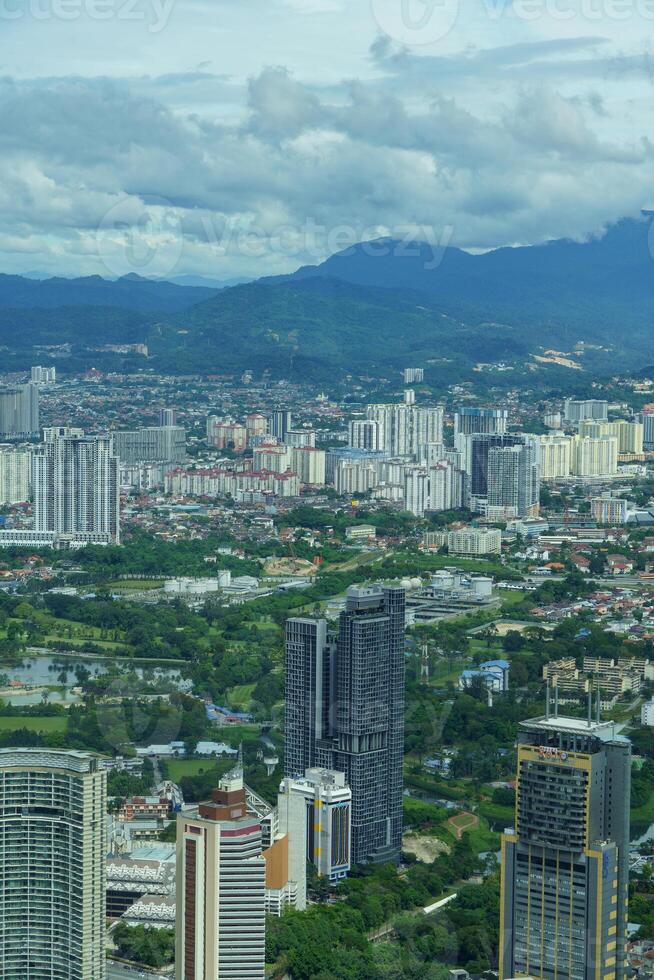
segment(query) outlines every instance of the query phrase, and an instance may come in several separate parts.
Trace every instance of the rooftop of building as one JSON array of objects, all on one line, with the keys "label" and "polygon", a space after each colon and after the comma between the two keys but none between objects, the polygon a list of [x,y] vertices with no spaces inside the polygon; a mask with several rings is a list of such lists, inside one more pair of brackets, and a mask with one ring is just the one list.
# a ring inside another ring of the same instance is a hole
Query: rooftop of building
[{"label": "rooftop of building", "polygon": [[602,741],[629,741],[619,733],[623,726],[612,721],[601,721],[557,715],[553,715],[549,717],[545,716],[524,720],[519,726],[524,730],[537,730],[543,732],[586,735],[590,735]]}]

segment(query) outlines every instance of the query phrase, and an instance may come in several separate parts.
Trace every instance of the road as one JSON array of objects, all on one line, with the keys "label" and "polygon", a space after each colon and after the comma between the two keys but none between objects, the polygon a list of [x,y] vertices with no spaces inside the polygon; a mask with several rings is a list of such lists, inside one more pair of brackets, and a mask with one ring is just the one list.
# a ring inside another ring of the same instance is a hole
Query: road
[{"label": "road", "polygon": [[107,980],[139,980],[139,978],[147,978],[147,980],[170,980],[170,974],[168,975],[148,972],[116,963],[107,962]]}]

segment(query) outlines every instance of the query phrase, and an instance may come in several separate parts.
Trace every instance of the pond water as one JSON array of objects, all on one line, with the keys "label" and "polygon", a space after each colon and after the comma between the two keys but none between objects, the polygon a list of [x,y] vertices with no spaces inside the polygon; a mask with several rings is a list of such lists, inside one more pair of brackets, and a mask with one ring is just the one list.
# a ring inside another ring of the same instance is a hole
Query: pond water
[{"label": "pond water", "polygon": [[[18,665],[0,665],[0,674],[4,674],[12,681],[19,681],[31,687],[39,687],[57,685],[59,690],[49,691],[49,700],[54,703],[64,701],[69,702],[79,700],[78,695],[72,693],[71,689],[79,684],[78,672],[81,668],[92,677],[99,677],[117,664],[127,672],[135,672],[140,679],[145,675],[154,679],[171,682],[185,689],[181,673],[178,669],[161,667],[150,664],[142,666],[137,666],[121,661],[86,658],[82,655],[71,657],[33,654],[25,656]],[[27,691],[23,693],[18,691],[3,699],[15,705],[26,705],[41,703],[41,691]]]}]

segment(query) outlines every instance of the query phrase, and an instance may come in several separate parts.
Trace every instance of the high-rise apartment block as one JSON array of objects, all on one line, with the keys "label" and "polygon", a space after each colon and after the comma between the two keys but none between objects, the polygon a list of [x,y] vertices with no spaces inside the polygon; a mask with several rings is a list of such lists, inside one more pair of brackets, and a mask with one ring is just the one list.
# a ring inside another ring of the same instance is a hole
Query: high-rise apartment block
[{"label": "high-rise apartment block", "polygon": [[111,437],[67,437],[58,437],[35,448],[32,461],[32,482],[34,506],[34,528],[36,532],[52,532],[56,535],[67,535],[82,542],[95,543],[118,543],[120,538],[118,457],[114,454]]},{"label": "high-rise apartment block", "polygon": [[209,417],[206,424],[207,442],[209,446],[222,450],[226,449],[238,453],[245,452],[248,442],[248,434],[246,426],[233,420],[214,417]]},{"label": "high-rise apartment block", "polygon": [[0,438],[17,439],[33,438],[39,434],[39,387],[35,384],[29,383],[24,385],[0,387]]},{"label": "high-rise apartment block", "polygon": [[640,418],[643,428],[644,449],[648,451],[654,450],[654,403],[650,403],[643,406]]},{"label": "high-rise apartment block", "polygon": [[428,443],[441,443],[443,435],[443,408],[439,406],[421,406],[406,402],[399,404],[372,404],[366,408],[367,419],[378,423],[378,449],[388,451],[391,456],[417,456],[421,445]]},{"label": "high-rise apartment block", "polygon": [[210,801],[199,805],[196,813],[185,811],[177,817],[176,980],[265,980],[265,904],[266,862],[262,855],[262,829],[259,820],[248,813],[242,772],[239,768],[222,778]]},{"label": "high-rise apartment block", "polygon": [[522,723],[518,738],[516,826],[502,837],[500,980],[522,976],[555,980],[624,980],[627,922],[630,776],[631,769],[630,742],[616,732],[615,723],[593,721],[589,704],[589,720],[547,716]]},{"label": "high-rise apartment block", "polygon": [[10,446],[0,446],[0,504],[13,504],[29,501],[31,494],[31,477],[32,455],[31,450],[18,449]]},{"label": "high-rise apartment block", "polygon": [[570,476],[571,468],[572,437],[557,432],[540,436],[540,475],[542,480],[548,481]]},{"label": "high-rise apartment block", "polygon": [[618,439],[618,453],[638,455],[643,452],[644,430],[641,422],[629,422],[625,420],[618,420],[614,422],[586,420],[579,423],[578,428],[578,436],[591,438],[614,437]]},{"label": "high-rise apartment block", "polygon": [[606,420],[608,415],[608,403],[606,400],[590,399],[580,400],[574,399],[566,399],[564,403],[564,420],[571,423],[577,423],[587,419],[600,420]]},{"label": "high-rise apartment block", "polygon": [[604,436],[597,438],[581,436],[575,436],[572,443],[571,464],[571,471],[573,475],[590,478],[616,475],[618,467],[618,439],[614,436]]},{"label": "high-rise apartment block", "polygon": [[416,383],[422,383],[424,380],[424,368],[405,368],[403,371],[403,376],[404,384],[409,385]]},{"label": "high-rise apartment block", "polygon": [[306,428],[289,429],[286,434],[286,444],[291,448],[302,448],[306,447],[311,448],[316,448],[316,434],[315,430]]},{"label": "high-rise apartment block", "polygon": [[284,443],[288,430],[292,428],[292,415],[290,411],[281,409],[277,409],[271,413],[268,422],[268,433],[279,441]]},{"label": "high-rise apartment block", "polygon": [[186,459],[186,431],[182,426],[167,425],[153,426],[131,431],[118,431],[113,434],[114,447],[122,465],[131,465],[148,462],[177,463],[183,463]]},{"label": "high-rise apartment block", "polygon": [[4,980],[105,980],[106,772],[100,768],[98,759],[86,753],[35,748],[28,749],[0,748],[0,974]]},{"label": "high-rise apartment block", "polygon": [[385,586],[370,588],[349,588],[337,635],[328,635],[326,621],[298,618],[288,619],[286,629],[286,737],[285,774],[290,777],[302,776],[308,769],[318,767],[342,772],[352,792],[351,853],[353,863],[396,860],[400,854],[402,829],[402,774],[404,714],[404,656],[405,594],[402,588]]},{"label": "high-rise apartment block", "polygon": [[455,438],[458,435],[470,435],[476,433],[501,435],[507,433],[508,421],[508,411],[503,409],[460,407],[455,414],[454,425]]},{"label": "high-rise apartment block", "polygon": [[487,517],[508,518],[537,516],[539,511],[540,489],[539,451],[538,440],[533,437],[525,436],[522,444],[507,446],[494,446],[489,449],[488,456],[486,510]]},{"label": "high-rise apartment block", "polygon": [[464,466],[469,476],[469,505],[472,510],[506,516],[532,516],[538,513],[540,488],[539,448],[537,438],[529,435],[477,433],[462,437]]},{"label": "high-rise apartment block", "polygon": [[56,368],[54,367],[32,366],[30,378],[32,384],[39,385],[50,385],[56,383]]},{"label": "high-rise apartment block", "polygon": [[162,408],[159,412],[158,424],[162,427],[173,427],[177,425],[177,409],[173,408]]},{"label": "high-rise apartment block", "polygon": [[380,447],[380,429],[379,422],[371,419],[352,420],[349,425],[349,446],[356,449],[361,449],[377,451]]},{"label": "high-rise apartment block", "polygon": [[291,449],[291,468],[298,476],[301,484],[312,486],[325,486],[325,451],[311,446],[304,446]]}]

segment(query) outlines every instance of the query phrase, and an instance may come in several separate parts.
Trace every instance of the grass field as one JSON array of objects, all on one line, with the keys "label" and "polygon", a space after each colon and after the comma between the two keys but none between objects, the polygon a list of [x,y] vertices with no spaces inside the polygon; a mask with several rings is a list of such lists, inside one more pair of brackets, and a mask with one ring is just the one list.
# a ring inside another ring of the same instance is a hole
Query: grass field
[{"label": "grass field", "polygon": [[215,761],[212,759],[172,759],[166,760],[166,766],[169,776],[174,782],[178,782],[183,776],[195,776],[201,773],[210,771],[215,768]]},{"label": "grass field", "polygon": [[253,692],[257,684],[251,684],[237,685],[230,689],[226,693],[226,701],[231,708],[247,710],[251,702]]},{"label": "grass field", "polygon": [[0,732],[13,731],[21,729],[39,733],[44,733],[63,732],[66,728],[67,720],[65,716],[48,716],[44,717],[22,716],[0,716]]}]

